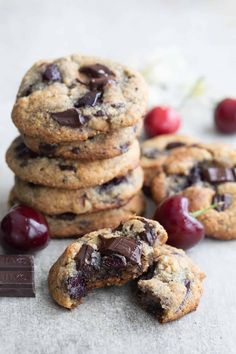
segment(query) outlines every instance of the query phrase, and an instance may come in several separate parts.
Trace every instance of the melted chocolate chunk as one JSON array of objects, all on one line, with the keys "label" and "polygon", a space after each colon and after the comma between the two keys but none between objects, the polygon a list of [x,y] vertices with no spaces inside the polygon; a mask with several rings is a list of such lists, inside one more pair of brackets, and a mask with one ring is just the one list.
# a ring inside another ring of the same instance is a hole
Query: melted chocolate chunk
[{"label": "melted chocolate chunk", "polygon": [[[101,259],[99,252],[95,250],[92,246],[84,244],[83,244],[77,255],[75,256],[76,268],[78,270],[82,270],[85,268],[91,267],[95,269],[97,269],[100,267]],[[88,269],[84,269],[87,271],[88,271]]]},{"label": "melted chocolate chunk", "polygon": [[166,145],[165,149],[168,150],[170,150],[180,147],[187,145],[185,143],[176,141],[177,142],[171,142]]},{"label": "melted chocolate chunk", "polygon": [[155,270],[157,263],[153,263],[148,269],[146,272],[141,275],[140,279],[145,280],[147,280],[152,279],[155,273]]},{"label": "melted chocolate chunk", "polygon": [[66,286],[69,296],[73,299],[79,299],[87,294],[85,281],[81,273],[79,273],[73,277],[69,277],[66,282]]},{"label": "melted chocolate chunk", "polygon": [[108,255],[103,257],[102,260],[102,266],[112,273],[113,273],[114,270],[118,271],[126,267],[127,264],[126,259],[124,256],[117,254],[111,254],[113,255]]},{"label": "melted chocolate chunk", "polygon": [[90,106],[94,107],[97,103],[100,98],[101,98],[102,94],[102,92],[96,91],[89,91],[91,92],[87,92],[83,97],[79,98],[75,104],[75,107],[78,108],[86,106]]},{"label": "melted chocolate chunk", "polygon": [[164,156],[164,151],[160,151],[159,149],[155,148],[149,148],[147,149],[143,149],[142,151],[142,155],[147,158],[150,159],[154,159],[158,157],[163,154]]},{"label": "melted chocolate chunk", "polygon": [[119,238],[114,237],[107,239],[100,235],[100,240],[101,242],[100,247],[100,251],[102,255],[120,254],[120,255],[124,256],[127,260],[128,261],[135,264],[140,264],[141,262],[141,250],[140,243],[136,240],[131,238],[125,237],[117,237]]},{"label": "melted chocolate chunk", "polygon": [[88,117],[82,116],[78,110],[74,108],[72,108],[62,112],[55,112],[51,113],[52,118],[60,125],[74,128],[78,128],[86,124],[88,120]]},{"label": "melted chocolate chunk", "polygon": [[62,80],[61,75],[61,74],[57,65],[55,64],[48,64],[43,74],[42,75],[43,80],[46,81],[52,81],[50,82],[60,81]]},{"label": "melted chocolate chunk", "polygon": [[234,182],[235,180],[232,169],[228,168],[218,167],[211,167],[203,169],[202,174],[204,180],[210,183],[219,183],[230,182]]},{"label": "melted chocolate chunk", "polygon": [[72,149],[72,153],[78,155],[80,154],[80,149],[77,147],[76,147]]},{"label": "melted chocolate chunk", "polygon": [[36,158],[40,156],[36,153],[32,151],[23,143],[23,142],[18,145],[17,145],[15,149],[16,157],[16,158],[21,159]]},{"label": "melted chocolate chunk", "polygon": [[77,170],[75,166],[71,165],[66,165],[60,164],[58,165],[61,171],[67,171],[76,172]]},{"label": "melted chocolate chunk", "polygon": [[109,181],[99,186],[98,186],[100,194],[102,192],[103,192],[107,191],[113,187],[121,184],[122,183],[126,182],[127,180],[126,176],[121,176],[123,177],[116,177]]},{"label": "melted chocolate chunk", "polygon": [[157,237],[156,231],[155,231],[154,227],[147,222],[145,221],[144,227],[144,231],[140,232],[139,235],[140,239],[145,242],[152,246],[154,243]]},{"label": "melted chocolate chunk", "polygon": [[196,165],[192,167],[189,174],[188,179],[188,183],[190,186],[196,184],[200,182],[202,178],[201,177],[201,167],[198,165]]},{"label": "melted chocolate chunk", "polygon": [[214,209],[217,210],[219,212],[221,212],[228,208],[231,204],[232,200],[232,196],[229,194],[215,194],[215,195],[212,202],[213,204],[217,204],[217,207]]},{"label": "melted chocolate chunk", "polygon": [[95,78],[106,77],[111,76],[115,76],[114,73],[106,66],[98,63],[93,65],[88,66],[84,66],[79,69],[80,72],[90,77]]},{"label": "melted chocolate chunk", "polygon": [[40,143],[39,145],[39,149],[40,153],[44,154],[46,156],[53,156],[58,146],[57,144]]}]

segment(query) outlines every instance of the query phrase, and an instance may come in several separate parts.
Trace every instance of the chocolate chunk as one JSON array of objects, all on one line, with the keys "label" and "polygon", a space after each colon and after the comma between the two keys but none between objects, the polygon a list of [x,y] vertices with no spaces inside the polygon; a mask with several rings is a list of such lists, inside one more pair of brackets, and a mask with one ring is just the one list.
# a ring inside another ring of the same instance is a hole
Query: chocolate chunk
[{"label": "chocolate chunk", "polygon": [[80,153],[80,149],[77,147],[76,147],[71,150],[73,154],[79,155]]},{"label": "chocolate chunk", "polygon": [[55,215],[51,215],[51,218],[63,220],[68,221],[73,221],[75,219],[76,215],[73,213],[71,213],[67,212],[69,213],[64,213]]},{"label": "chocolate chunk", "polygon": [[112,77],[108,77],[104,76],[105,77],[95,78],[91,78],[89,84],[90,89],[93,90],[100,90],[102,91],[104,87],[107,83],[109,83],[113,81],[114,80],[110,78]]},{"label": "chocolate chunk", "polygon": [[147,149],[142,149],[142,155],[147,158],[150,159],[154,159],[158,157],[163,154],[163,155],[165,154],[164,151],[160,151],[159,149],[155,148],[145,148]]},{"label": "chocolate chunk", "polygon": [[46,81],[52,81],[50,82],[60,81],[62,80],[61,75],[61,74],[57,65],[55,64],[48,64],[46,68],[42,75],[43,80]]},{"label": "chocolate chunk", "polygon": [[98,187],[100,193],[103,192],[107,191],[113,187],[118,185],[127,181],[127,180],[126,176],[121,176],[123,177],[116,177],[109,181],[99,186]]},{"label": "chocolate chunk", "polygon": [[98,269],[100,266],[101,258],[99,252],[95,250],[92,246],[84,244],[83,244],[80,250],[76,256],[75,255],[76,268],[77,270],[86,268],[87,266],[91,266],[95,269]]},{"label": "chocolate chunk", "polygon": [[77,170],[75,166],[71,165],[66,165],[60,164],[58,165],[61,171],[67,171],[76,172]]},{"label": "chocolate chunk", "polygon": [[171,142],[166,145],[165,149],[168,150],[170,150],[180,147],[187,145],[185,143],[176,141],[177,142]]},{"label": "chocolate chunk", "polygon": [[40,156],[36,153],[32,151],[31,151],[23,142],[16,146],[15,150],[16,154],[16,158],[21,159],[36,158]]},{"label": "chocolate chunk", "polygon": [[220,167],[208,167],[210,168],[205,168],[202,173],[204,180],[210,183],[219,183],[230,182],[234,182],[235,180],[232,169],[228,168]]},{"label": "chocolate chunk", "polygon": [[229,194],[215,194],[215,195],[212,202],[213,204],[217,204],[217,207],[214,209],[216,210],[220,212],[221,212],[228,208],[231,204],[232,200],[232,196]]},{"label": "chocolate chunk", "polygon": [[86,106],[92,106],[92,107],[96,105],[100,97],[101,99],[102,93],[98,91],[89,91],[91,92],[87,92],[83,97],[79,98],[75,104],[75,107],[78,108]]},{"label": "chocolate chunk", "polygon": [[88,120],[88,117],[82,116],[78,110],[74,108],[72,108],[62,112],[55,112],[51,113],[52,118],[60,125],[74,128],[78,128],[86,124]]},{"label": "chocolate chunk", "polygon": [[41,153],[46,156],[53,156],[58,146],[57,144],[40,143],[39,145],[39,149],[40,153]]},{"label": "chocolate chunk", "polygon": [[123,256],[129,261],[132,263],[136,264],[140,264],[141,262],[141,247],[139,242],[134,239],[126,237],[114,237],[107,239],[100,235],[100,239],[101,243],[100,246],[100,251],[102,255],[119,254]]},{"label": "chocolate chunk", "polygon": [[200,182],[202,178],[201,177],[201,169],[199,165],[196,165],[192,167],[189,174],[188,179],[187,177],[188,181],[187,182],[189,186],[196,184]]},{"label": "chocolate chunk", "polygon": [[75,276],[73,277],[69,277],[66,282],[66,287],[69,295],[72,299],[76,299],[78,300],[82,297],[86,295],[87,291],[86,292],[86,287],[85,280],[80,272]]},{"label": "chocolate chunk", "polygon": [[32,256],[11,255],[0,255],[0,297],[35,297],[34,272],[34,265]]},{"label": "chocolate chunk", "polygon": [[154,277],[152,276],[154,276],[157,263],[153,263],[148,269],[147,271],[140,276],[140,279],[144,280],[148,280],[152,278]]},{"label": "chocolate chunk", "polygon": [[192,284],[191,280],[187,279],[185,279],[184,282],[184,284],[186,288],[186,292],[182,302],[178,308],[176,312],[180,311],[180,309],[181,311],[184,305],[185,305],[186,301],[188,298],[190,294],[191,288],[191,282]]},{"label": "chocolate chunk", "polygon": [[105,115],[105,112],[102,110],[98,110],[94,115],[98,117],[101,117]]},{"label": "chocolate chunk", "polygon": [[147,222],[145,221],[144,227],[144,231],[140,232],[139,235],[140,239],[152,246],[154,243],[157,237],[156,231],[155,231],[154,227]]},{"label": "chocolate chunk", "polygon": [[111,254],[113,255],[108,255],[103,257],[102,260],[102,265],[103,267],[108,269],[108,272],[110,269],[112,274],[113,272],[113,270],[120,270],[126,267],[127,264],[126,259],[124,256],[117,254]]},{"label": "chocolate chunk", "polygon": [[90,77],[95,78],[106,77],[111,76],[115,76],[113,72],[106,66],[101,64],[93,64],[95,65],[85,66],[82,67],[78,70],[82,73]]}]

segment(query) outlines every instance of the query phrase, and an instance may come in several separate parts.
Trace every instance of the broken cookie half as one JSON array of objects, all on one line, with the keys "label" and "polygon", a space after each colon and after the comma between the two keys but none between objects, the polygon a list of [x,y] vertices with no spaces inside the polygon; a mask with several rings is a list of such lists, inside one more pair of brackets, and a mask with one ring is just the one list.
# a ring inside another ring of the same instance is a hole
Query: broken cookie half
[{"label": "broken cookie half", "polygon": [[133,217],[115,229],[104,229],[87,234],[68,246],[65,251],[51,268],[48,279],[49,289],[52,296],[56,302],[62,306],[70,309],[75,307],[81,303],[84,296],[92,289],[115,285],[122,285],[133,279],[137,278],[147,271],[149,267],[153,264],[153,260],[159,255],[159,247],[167,241],[167,234],[163,227],[157,222],[140,217]]},{"label": "broken cookie half", "polygon": [[203,290],[202,282],[205,277],[205,275],[191,259],[186,255],[184,251],[167,245],[159,246],[159,254],[155,252],[153,265],[149,267],[148,271],[141,276],[137,282],[137,294],[140,305],[148,312],[152,314],[162,323],[163,323],[175,320],[196,309],[199,303]]}]

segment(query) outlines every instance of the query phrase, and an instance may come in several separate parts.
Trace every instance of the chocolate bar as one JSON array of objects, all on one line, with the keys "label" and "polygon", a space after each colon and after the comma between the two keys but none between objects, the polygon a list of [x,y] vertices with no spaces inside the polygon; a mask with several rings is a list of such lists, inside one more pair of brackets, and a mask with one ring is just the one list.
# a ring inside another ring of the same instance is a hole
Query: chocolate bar
[{"label": "chocolate bar", "polygon": [[32,256],[20,255],[0,255],[0,297],[35,297],[34,269],[34,264]]},{"label": "chocolate bar", "polygon": [[203,170],[203,174],[204,180],[208,181],[210,183],[217,183],[230,182],[234,182],[235,180],[232,169],[220,167],[220,168],[211,167]]}]

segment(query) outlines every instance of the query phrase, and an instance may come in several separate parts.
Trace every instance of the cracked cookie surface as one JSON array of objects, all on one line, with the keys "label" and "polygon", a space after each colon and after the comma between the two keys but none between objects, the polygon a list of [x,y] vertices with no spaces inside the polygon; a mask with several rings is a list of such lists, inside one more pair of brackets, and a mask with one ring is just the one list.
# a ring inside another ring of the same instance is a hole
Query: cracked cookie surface
[{"label": "cracked cookie surface", "polygon": [[119,225],[116,229],[108,228],[89,233],[67,247],[65,251],[52,267],[49,273],[48,281],[50,293],[56,302],[62,306],[70,309],[79,305],[86,293],[92,289],[115,285],[122,285],[139,276],[152,264],[154,255],[158,247],[166,241],[167,235],[164,229],[158,222],[140,217],[133,217]]},{"label": "cracked cookie surface", "polygon": [[199,220],[203,223],[207,236],[224,240],[236,238],[236,176],[236,150],[225,144],[211,143],[213,144],[199,144],[193,147],[184,147],[172,152],[162,166],[162,170],[159,171],[153,179],[151,189],[154,200],[159,203],[167,197],[176,193],[180,193],[187,197],[190,201],[189,205],[190,211],[194,211],[208,207],[212,204],[219,204],[217,208],[210,210],[199,216]]},{"label": "cracked cookie surface", "polygon": [[50,187],[55,187],[67,189],[72,189],[87,188],[93,186],[100,185],[109,181],[116,177],[123,176],[131,170],[138,166],[139,162],[140,151],[138,142],[136,139],[129,148],[127,152],[119,156],[109,159],[94,161],[71,160],[67,160],[60,158],[52,158],[38,155],[27,148],[21,137],[17,137],[13,142],[7,152],[6,156],[6,160],[11,170],[21,179],[25,181]]},{"label": "cracked cookie surface", "polygon": [[80,55],[73,55],[57,59],[53,61],[39,61],[27,72],[23,79],[18,92],[17,99],[12,112],[13,121],[22,134],[40,139],[48,143],[69,142],[73,141],[84,140],[101,132],[107,132],[124,127],[135,125],[145,114],[147,99],[147,88],[144,80],[140,74],[118,63],[103,59]]},{"label": "cracked cookie surface", "polygon": [[202,280],[204,279],[205,275],[191,259],[186,255],[184,251],[167,245],[159,246],[159,253],[155,253],[153,266],[149,267],[147,272],[141,276],[137,283],[138,292],[137,293],[138,300],[142,307],[157,318],[162,323],[168,322],[178,319],[197,308],[203,291],[203,287]]}]

